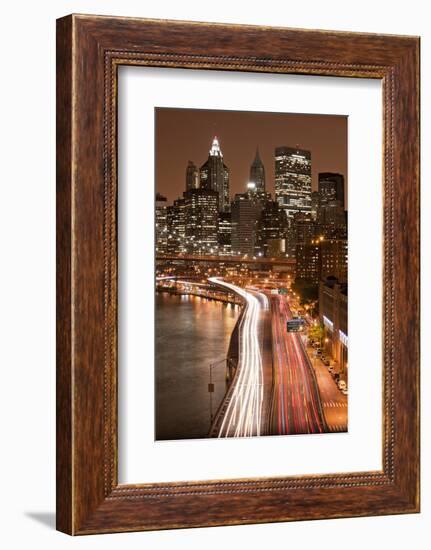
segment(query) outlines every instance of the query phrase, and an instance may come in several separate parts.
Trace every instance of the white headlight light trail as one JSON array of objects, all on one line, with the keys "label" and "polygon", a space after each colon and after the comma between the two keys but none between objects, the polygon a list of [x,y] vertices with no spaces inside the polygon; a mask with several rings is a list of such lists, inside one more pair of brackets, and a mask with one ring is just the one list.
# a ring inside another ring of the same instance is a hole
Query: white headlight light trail
[{"label": "white headlight light trail", "polygon": [[245,308],[239,329],[239,357],[237,374],[233,382],[234,386],[219,431],[219,437],[245,436],[260,435],[261,431],[263,395],[263,374],[261,348],[261,342],[259,336],[259,328],[262,310],[268,308],[268,300],[263,294],[256,292],[252,293],[234,285],[213,277],[209,281],[229,289],[243,297],[246,302]]}]

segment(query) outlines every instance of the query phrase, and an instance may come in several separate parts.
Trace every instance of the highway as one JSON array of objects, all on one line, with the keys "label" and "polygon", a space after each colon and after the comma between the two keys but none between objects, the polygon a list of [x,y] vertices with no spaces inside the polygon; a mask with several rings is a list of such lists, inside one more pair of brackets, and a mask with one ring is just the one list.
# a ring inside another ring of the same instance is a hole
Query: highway
[{"label": "highway", "polygon": [[218,437],[242,437],[263,435],[265,431],[265,421],[264,400],[266,381],[262,358],[263,332],[263,326],[262,319],[269,307],[268,298],[261,292],[243,289],[215,277],[207,279],[212,282],[240,295],[245,301],[245,308],[240,322],[239,333],[239,358],[235,376],[226,396],[220,422],[217,427]]},{"label": "highway", "polygon": [[272,434],[299,434],[320,433],[328,431],[326,425],[317,385],[313,370],[299,333],[286,333],[286,322],[293,317],[286,300],[283,296],[271,295],[273,347],[274,387],[272,415]]},{"label": "highway", "polygon": [[239,358],[235,375],[212,426],[211,437],[245,437],[267,435],[309,434],[333,431],[345,431],[347,427],[347,399],[339,391],[324,365],[317,365],[314,371],[300,334],[286,331],[286,322],[293,317],[286,296],[271,294],[254,289],[244,289],[213,276],[207,280],[243,297],[245,305],[239,326]]}]

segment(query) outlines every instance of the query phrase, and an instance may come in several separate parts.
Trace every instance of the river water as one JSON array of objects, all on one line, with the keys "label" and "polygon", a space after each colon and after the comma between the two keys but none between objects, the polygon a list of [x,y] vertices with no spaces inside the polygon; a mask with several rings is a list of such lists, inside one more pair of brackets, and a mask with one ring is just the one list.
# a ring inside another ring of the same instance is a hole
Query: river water
[{"label": "river water", "polygon": [[[209,376],[209,365],[226,358],[231,335],[240,311],[239,307],[192,296],[177,296],[164,293],[156,293],[156,440],[201,438],[207,436],[210,425],[211,404],[208,390]],[[225,363],[223,361],[212,369],[214,387],[212,409],[214,414],[225,393]]]}]

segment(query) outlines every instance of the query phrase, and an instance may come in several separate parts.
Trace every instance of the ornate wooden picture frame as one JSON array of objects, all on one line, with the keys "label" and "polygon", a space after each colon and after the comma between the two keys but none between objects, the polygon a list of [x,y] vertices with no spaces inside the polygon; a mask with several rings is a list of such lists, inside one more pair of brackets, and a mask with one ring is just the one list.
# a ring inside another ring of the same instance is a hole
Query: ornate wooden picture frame
[{"label": "ornate wooden picture frame", "polygon": [[[70,15],[57,21],[57,528],[68,534],[82,534],[390,514],[419,512],[419,39],[415,37],[300,30],[293,29],[74,15]],[[117,411],[117,70],[120,65],[182,68],[381,79],[383,86],[383,194],[384,198],[383,333],[383,410],[382,471],[195,482],[130,485],[118,484]]]}]

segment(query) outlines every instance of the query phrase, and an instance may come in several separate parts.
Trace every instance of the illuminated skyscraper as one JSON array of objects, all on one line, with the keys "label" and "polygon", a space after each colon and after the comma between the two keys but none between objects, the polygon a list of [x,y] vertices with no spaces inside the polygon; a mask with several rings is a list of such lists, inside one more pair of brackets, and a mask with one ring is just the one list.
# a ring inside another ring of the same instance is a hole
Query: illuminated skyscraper
[{"label": "illuminated skyscraper", "polygon": [[167,199],[159,193],[157,193],[156,196],[155,223],[155,234],[156,250],[156,254],[163,254],[167,252],[168,229],[167,224]]},{"label": "illuminated skyscraper", "polygon": [[262,209],[262,203],[257,197],[254,187],[249,186],[247,193],[236,194],[232,206],[232,255],[246,255],[250,257],[254,256],[257,243],[257,225]]},{"label": "illuminated skyscraper", "polygon": [[167,241],[167,253],[185,253],[185,200],[182,198],[178,198],[173,203],[173,205],[167,207],[167,230],[168,234]]},{"label": "illuminated skyscraper", "polygon": [[229,170],[223,161],[223,155],[216,135],[213,140],[208,159],[200,168],[200,188],[218,192],[218,208],[219,212],[228,212],[230,207],[229,190]]},{"label": "illuminated skyscraper", "polygon": [[231,247],[232,237],[232,225],[231,212],[225,212],[219,214],[218,225],[218,245],[219,255],[231,255],[232,251],[232,245]]},{"label": "illuminated skyscraper", "polygon": [[192,189],[184,193],[185,211],[185,249],[190,253],[200,255],[210,255],[217,254],[218,250],[218,192],[204,189]]},{"label": "illuminated skyscraper", "polygon": [[250,176],[249,180],[255,184],[256,192],[258,195],[264,197],[265,195],[265,169],[260,157],[258,148],[256,152],[255,158],[251,166],[250,171]]},{"label": "illuminated skyscraper", "polygon": [[281,208],[285,211],[287,217],[292,218],[296,213],[301,212],[311,213],[311,154],[309,151],[283,146],[275,148],[275,191],[276,199]]}]

